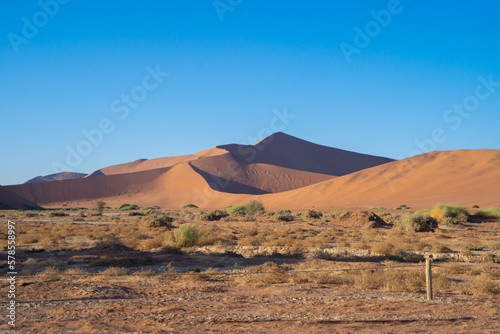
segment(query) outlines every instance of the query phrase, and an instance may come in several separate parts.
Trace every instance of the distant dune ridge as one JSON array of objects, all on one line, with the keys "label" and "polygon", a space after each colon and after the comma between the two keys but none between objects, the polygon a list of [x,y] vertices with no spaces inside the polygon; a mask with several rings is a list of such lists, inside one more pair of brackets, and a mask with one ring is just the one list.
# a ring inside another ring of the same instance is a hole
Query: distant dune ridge
[{"label": "distant dune ridge", "polygon": [[87,174],[82,173],[68,172],[60,172],[62,173],[57,173],[45,176],[38,176],[29,180],[25,182],[25,184],[32,183],[46,182],[57,181],[61,181],[65,180],[82,178],[86,176]]},{"label": "distant dune ridge", "polygon": [[157,205],[163,208],[180,208],[187,204],[195,204],[202,208],[219,208],[242,203],[255,198],[261,200],[268,209],[290,209],[347,207],[394,206],[405,204],[415,207],[431,206],[439,202],[453,202],[465,205],[499,205],[500,173],[500,150],[465,150],[427,153],[412,158],[396,161],[386,158],[356,153],[315,144],[278,132],[253,145],[223,145],[191,155],[146,160],[142,159],[132,162],[103,168],[88,175],[80,174],[58,182],[31,182],[20,185],[0,187],[0,202],[15,208],[23,208],[24,204],[54,207],[63,205],[93,207],[98,200],[103,200],[111,206],[118,206],[126,202],[146,206]]}]

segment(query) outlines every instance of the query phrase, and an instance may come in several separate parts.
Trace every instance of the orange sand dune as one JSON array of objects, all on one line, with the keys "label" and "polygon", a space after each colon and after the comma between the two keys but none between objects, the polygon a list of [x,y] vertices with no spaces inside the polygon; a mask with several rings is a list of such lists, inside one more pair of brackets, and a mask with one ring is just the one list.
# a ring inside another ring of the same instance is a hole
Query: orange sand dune
[{"label": "orange sand dune", "polygon": [[14,207],[20,207],[24,204],[54,207],[63,205],[93,207],[97,200],[103,200],[109,205],[114,207],[127,203],[149,206],[158,205],[164,208],[180,208],[187,204],[195,204],[202,208],[223,208],[227,206],[244,203],[253,198],[261,200],[268,209],[302,209],[314,207],[325,209],[336,207],[365,207],[378,206],[393,207],[405,204],[414,207],[431,206],[439,202],[453,202],[468,206],[477,204],[483,207],[491,205],[500,206],[500,150],[469,150],[434,152],[399,161],[386,162],[391,159],[368,156],[313,144],[284,134],[278,133],[254,145],[247,146],[233,145],[221,146],[189,156],[138,161],[128,164],[113,166],[97,171],[92,177],[54,182],[35,183],[0,187],[0,201]]},{"label": "orange sand dune", "polygon": [[161,168],[170,167],[179,163],[216,155],[225,153],[227,151],[215,148],[202,151],[195,153],[197,154],[151,159],[140,159],[132,162],[110,166],[98,170],[88,175],[90,177],[98,175],[106,175],[123,174]]},{"label": "orange sand dune", "polygon": [[404,204],[414,207],[430,207],[437,203],[457,203],[470,207],[476,204],[482,207],[491,206],[500,206],[500,150],[460,150],[454,151],[433,152],[375,167],[303,188],[283,193],[267,195],[262,197],[266,206],[273,208],[309,208],[313,206],[320,208],[343,207],[364,207],[377,206],[394,207]]}]

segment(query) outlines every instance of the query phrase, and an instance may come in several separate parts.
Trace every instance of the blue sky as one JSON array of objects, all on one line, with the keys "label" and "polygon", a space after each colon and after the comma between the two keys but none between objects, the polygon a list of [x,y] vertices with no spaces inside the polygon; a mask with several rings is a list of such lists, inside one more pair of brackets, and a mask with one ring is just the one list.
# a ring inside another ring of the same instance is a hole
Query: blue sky
[{"label": "blue sky", "polygon": [[[500,44],[498,39],[500,3],[496,1],[352,1],[219,0],[195,1],[136,1],[52,0],[32,1],[0,0],[0,138],[2,142],[0,181],[2,185],[21,183],[37,175],[46,175],[62,169],[88,173],[105,166],[139,159],[189,154],[221,144],[253,142],[274,129],[320,144],[359,152],[396,158],[407,157],[423,151],[489,148],[499,148],[500,94]],[[283,121],[275,118],[277,113],[291,115]],[[79,156],[67,160],[70,151]]]}]

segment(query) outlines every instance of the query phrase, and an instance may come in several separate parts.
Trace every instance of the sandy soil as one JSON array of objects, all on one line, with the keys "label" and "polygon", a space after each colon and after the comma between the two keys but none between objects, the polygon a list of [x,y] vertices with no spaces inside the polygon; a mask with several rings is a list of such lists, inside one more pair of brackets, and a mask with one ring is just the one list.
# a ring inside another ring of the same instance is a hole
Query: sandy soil
[{"label": "sandy soil", "polygon": [[[117,279],[109,282],[64,281],[60,282],[36,282],[21,288],[18,300],[18,332],[34,333],[51,332],[75,332],[82,333],[113,332],[120,333],[203,332],[277,333],[287,329],[297,333],[367,332],[384,333],[420,333],[424,332],[463,333],[492,333],[500,331],[499,313],[500,309],[498,298],[490,297],[479,298],[454,294],[439,296],[433,301],[425,301],[423,294],[402,294],[360,291],[328,286],[290,285],[271,286],[235,284],[222,281],[194,282],[172,282],[167,279],[158,281],[149,279],[129,281]],[[8,326],[2,324],[0,329],[7,330]]]}]

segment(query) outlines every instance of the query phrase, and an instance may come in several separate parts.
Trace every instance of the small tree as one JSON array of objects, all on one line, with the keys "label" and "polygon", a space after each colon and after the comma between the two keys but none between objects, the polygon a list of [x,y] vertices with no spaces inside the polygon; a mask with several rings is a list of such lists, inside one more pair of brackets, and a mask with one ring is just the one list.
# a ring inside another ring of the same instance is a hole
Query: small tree
[{"label": "small tree", "polygon": [[102,214],[106,205],[106,203],[102,201],[98,201],[96,204],[97,211]]}]

